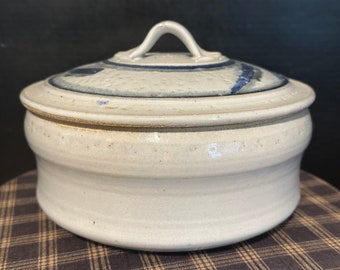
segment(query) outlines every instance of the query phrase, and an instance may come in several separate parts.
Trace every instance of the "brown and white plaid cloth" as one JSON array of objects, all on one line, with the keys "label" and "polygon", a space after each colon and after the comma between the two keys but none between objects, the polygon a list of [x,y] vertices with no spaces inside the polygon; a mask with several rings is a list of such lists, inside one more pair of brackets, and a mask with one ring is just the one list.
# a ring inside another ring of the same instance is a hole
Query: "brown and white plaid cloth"
[{"label": "brown and white plaid cloth", "polygon": [[301,176],[302,199],[295,213],[285,222],[273,230],[250,240],[234,245],[203,251],[179,253],[159,253],[136,251],[110,247],[93,242],[74,235],[56,225],[38,207],[35,195],[36,181],[36,172],[31,172],[14,179],[0,186],[0,269],[128,269],[143,269],[147,270],[180,269],[299,269],[340,269],[340,192],[325,182],[310,174],[302,171]]}]

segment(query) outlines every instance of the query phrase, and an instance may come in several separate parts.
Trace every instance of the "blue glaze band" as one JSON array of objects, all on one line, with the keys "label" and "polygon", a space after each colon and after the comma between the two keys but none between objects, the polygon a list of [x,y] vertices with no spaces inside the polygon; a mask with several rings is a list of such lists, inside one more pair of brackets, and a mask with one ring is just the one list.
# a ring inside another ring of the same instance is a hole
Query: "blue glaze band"
[{"label": "blue glaze band", "polygon": [[250,66],[242,63],[241,66],[241,73],[234,85],[231,89],[231,94],[235,94],[251,81],[255,73],[253,67]]},{"label": "blue glaze band", "polygon": [[86,75],[92,75],[97,73],[103,70],[105,68],[77,68],[67,71],[68,74],[72,74],[73,76],[73,74]]},{"label": "blue glaze band", "polygon": [[178,70],[185,70],[204,69],[219,68],[231,65],[235,63],[235,61],[233,60],[228,60],[223,62],[212,64],[194,65],[190,66],[190,65],[186,66],[182,66],[170,65],[169,66],[165,65],[138,65],[121,63],[113,62],[108,60],[104,60],[103,63],[117,67],[128,68],[134,69],[136,71],[141,69],[146,70],[144,69],[153,70],[161,70],[165,71]]}]

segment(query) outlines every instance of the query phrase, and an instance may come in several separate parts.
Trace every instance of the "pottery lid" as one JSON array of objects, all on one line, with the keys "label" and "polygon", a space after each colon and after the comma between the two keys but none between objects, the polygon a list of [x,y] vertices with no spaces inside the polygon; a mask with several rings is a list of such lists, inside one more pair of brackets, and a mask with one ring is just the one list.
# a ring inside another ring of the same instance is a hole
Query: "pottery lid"
[{"label": "pottery lid", "polygon": [[[280,87],[289,82],[285,77],[250,64],[230,59],[218,52],[209,52],[201,49],[187,29],[175,22],[165,21],[154,26],[150,31],[144,41],[139,47],[126,51],[117,53],[110,59],[79,67],[49,78],[49,84],[62,89],[84,93],[125,97],[198,97],[221,96],[270,90]],[[148,53],[160,36],[166,33],[171,33],[178,37],[187,47],[189,53]]]},{"label": "pottery lid", "polygon": [[[305,108],[314,100],[314,92],[307,86],[290,80],[283,76],[248,63],[230,59],[218,52],[209,52],[202,49],[195,41],[190,33],[180,24],[170,21],[164,21],[154,26],[150,31],[141,45],[128,51],[118,52],[110,59],[78,67],[49,78],[42,83],[35,84],[25,89],[21,95],[22,102],[28,109],[52,118],[75,122],[90,123],[99,125],[158,126],[199,126],[245,122],[261,119],[258,113],[256,117],[246,116],[245,112],[264,110],[262,118],[276,117],[277,113],[270,116],[269,108],[275,110],[290,103],[303,102]],[[188,49],[189,53],[153,53],[149,51],[160,37],[166,33],[171,33],[180,39]]]}]

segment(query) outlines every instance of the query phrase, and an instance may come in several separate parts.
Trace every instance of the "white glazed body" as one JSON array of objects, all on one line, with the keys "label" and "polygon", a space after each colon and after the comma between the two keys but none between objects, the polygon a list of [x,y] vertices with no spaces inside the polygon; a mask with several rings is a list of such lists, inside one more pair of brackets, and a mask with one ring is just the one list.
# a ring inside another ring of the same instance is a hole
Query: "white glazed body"
[{"label": "white glazed body", "polygon": [[45,212],[59,225],[81,236],[106,244],[123,247],[157,251],[180,251],[210,248],[233,243],[258,235],[272,228],[286,219],[294,210],[299,200],[299,170],[301,157],[310,140],[311,132],[311,121],[308,109],[276,119],[237,125],[225,125],[217,127],[173,128],[142,128],[96,127],[58,123],[27,112],[25,123],[25,131],[27,139],[37,158],[38,172],[38,185],[37,194],[39,203]]},{"label": "white glazed body", "polygon": [[[34,84],[24,89],[19,97],[28,110],[25,122],[26,137],[37,158],[38,172],[37,198],[42,209],[59,225],[81,236],[106,244],[129,248],[158,251],[180,251],[210,248],[237,242],[265,232],[285,220],[294,210],[299,200],[299,170],[301,157],[310,140],[311,122],[308,107],[314,100],[313,90],[306,85],[250,64],[230,59],[217,52],[209,52],[201,49],[187,30],[176,22],[166,21],[154,26],[139,47],[123,52],[118,52],[113,58],[76,68]],[[190,53],[148,53],[161,34],[172,33],[184,43]]]}]

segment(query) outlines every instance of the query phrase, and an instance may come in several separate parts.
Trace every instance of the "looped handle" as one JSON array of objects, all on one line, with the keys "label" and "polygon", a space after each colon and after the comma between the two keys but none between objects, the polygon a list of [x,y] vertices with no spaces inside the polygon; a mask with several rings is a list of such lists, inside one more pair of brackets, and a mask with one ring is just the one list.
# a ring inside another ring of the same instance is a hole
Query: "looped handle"
[{"label": "looped handle", "polygon": [[201,49],[194,39],[190,32],[183,26],[181,24],[171,21],[164,21],[155,25],[149,32],[144,40],[135,50],[131,52],[129,56],[132,60],[143,57],[154,45],[159,39],[163,35],[169,33],[174,35],[181,40],[190,52],[194,58],[199,58],[203,56],[205,51]]}]

